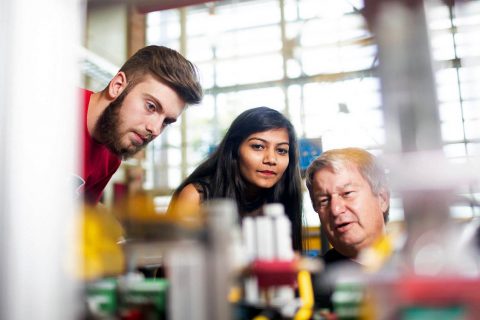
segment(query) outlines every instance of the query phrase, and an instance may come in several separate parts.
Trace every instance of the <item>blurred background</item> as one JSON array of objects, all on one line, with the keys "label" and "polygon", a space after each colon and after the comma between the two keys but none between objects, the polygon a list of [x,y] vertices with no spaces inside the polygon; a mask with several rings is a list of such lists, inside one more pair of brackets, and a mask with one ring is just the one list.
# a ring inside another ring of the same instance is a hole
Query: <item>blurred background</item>
[{"label": "blurred background", "polygon": [[[299,138],[312,140],[324,150],[349,146],[363,147],[377,155],[382,154],[386,141],[380,82],[378,72],[378,53],[376,41],[362,13],[364,6],[363,1],[273,0],[235,1],[185,1],[199,4],[177,7],[183,1],[138,1],[139,5],[128,5],[99,0],[88,2],[85,31],[85,53],[82,68],[87,87],[93,90],[102,89],[124,60],[137,49],[146,44],[164,45],[178,50],[199,67],[206,94],[202,104],[190,108],[182,117],[151,145],[140,159],[124,164],[124,171],[118,172],[116,182],[125,183],[125,174],[142,174],[142,184],[138,187],[168,196],[220,140],[233,119],[246,109],[258,106],[269,106],[286,114],[294,124]],[[480,111],[478,107],[480,91],[480,46],[475,40],[479,31],[480,2],[466,1],[451,9],[442,2],[428,2],[427,13],[440,120],[442,147],[447,158],[457,163],[467,163],[469,159],[480,155]],[[480,215],[479,209],[467,203],[452,207],[452,215],[465,218]],[[391,221],[403,220],[401,203],[393,200],[391,214]],[[458,191],[473,202],[479,202],[478,189],[465,188]],[[318,219],[305,200],[308,224],[318,225]],[[168,203],[168,199],[159,199],[160,204]]]},{"label": "blurred background", "polygon": [[[37,3],[26,0],[6,1],[0,3],[0,211],[0,250],[3,262],[0,267],[0,284],[3,288],[0,303],[1,319],[65,319],[75,317],[76,307],[65,307],[75,301],[81,285],[64,274],[66,266],[79,258],[68,245],[73,233],[78,204],[65,193],[72,188],[66,178],[78,163],[77,124],[75,87],[83,87],[95,91],[102,90],[126,59],[141,47],[151,44],[164,45],[177,50],[198,66],[205,95],[201,105],[191,107],[142,153],[124,163],[106,188],[103,203],[110,208],[116,201],[139,192],[151,194],[158,212],[166,210],[173,190],[215,147],[234,118],[244,110],[258,106],[268,106],[284,113],[293,122],[302,144],[301,156],[304,168],[312,157],[324,150],[349,146],[362,147],[381,157],[388,146],[380,76],[378,43],[364,16],[365,3],[355,0],[252,0],[196,1],[154,0],[122,1],[96,0],[82,1],[48,0]],[[462,1],[453,7],[439,1],[427,1],[425,8],[441,135],[441,151],[449,163],[467,166],[480,157],[480,1]],[[480,184],[462,182],[453,186],[456,198],[448,208],[450,217],[460,222],[480,217]],[[319,249],[319,221],[305,189],[304,213],[312,240],[311,249]],[[389,228],[402,229],[405,217],[401,196],[393,189]],[[414,49],[403,54],[416,54]]]}]

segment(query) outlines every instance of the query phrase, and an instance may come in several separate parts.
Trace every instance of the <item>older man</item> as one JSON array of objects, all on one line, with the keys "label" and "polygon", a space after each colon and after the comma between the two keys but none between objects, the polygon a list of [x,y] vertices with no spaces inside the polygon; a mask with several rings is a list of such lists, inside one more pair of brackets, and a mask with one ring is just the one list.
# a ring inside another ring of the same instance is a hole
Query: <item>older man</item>
[{"label": "older man", "polygon": [[384,170],[373,155],[362,149],[356,148],[346,148],[326,151],[311,164],[306,172],[306,182],[314,209],[319,215],[321,226],[333,248],[325,254],[324,260],[327,265],[333,262],[345,260],[356,260],[361,250],[368,247],[385,232],[385,225],[388,219],[390,195]]}]

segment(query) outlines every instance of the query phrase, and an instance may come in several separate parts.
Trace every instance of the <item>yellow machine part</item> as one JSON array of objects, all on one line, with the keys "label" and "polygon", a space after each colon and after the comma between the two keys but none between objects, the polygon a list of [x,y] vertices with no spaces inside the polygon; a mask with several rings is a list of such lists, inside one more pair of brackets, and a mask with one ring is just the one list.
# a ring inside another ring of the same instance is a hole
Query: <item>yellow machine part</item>
[{"label": "yellow machine part", "polygon": [[76,270],[77,275],[82,279],[87,280],[91,280],[106,276],[119,275],[125,271],[125,257],[121,246],[119,242],[122,238],[123,234],[123,230],[117,219],[107,210],[100,207],[93,207],[85,206],[81,215],[79,224],[80,228],[78,244],[79,250],[79,266]]}]

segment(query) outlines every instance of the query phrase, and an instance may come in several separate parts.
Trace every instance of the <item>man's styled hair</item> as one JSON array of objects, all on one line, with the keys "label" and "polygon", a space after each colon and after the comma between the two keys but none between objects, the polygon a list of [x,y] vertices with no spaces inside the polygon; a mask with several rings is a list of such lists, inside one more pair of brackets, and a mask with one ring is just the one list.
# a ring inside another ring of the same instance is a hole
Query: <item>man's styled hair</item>
[{"label": "man's styled hair", "polygon": [[125,73],[128,83],[128,88],[133,88],[136,84],[142,80],[145,75],[149,74],[171,88],[188,104],[197,104],[201,102],[203,94],[199,79],[199,75],[196,66],[176,51],[163,46],[151,45],[139,50],[123,64],[120,70]]},{"label": "man's styled hair", "polygon": [[[334,149],[323,152],[321,155],[310,164],[306,171],[306,185],[311,198],[312,204],[314,204],[313,193],[313,178],[315,173],[325,168],[327,168],[336,172],[344,167],[354,165],[358,170],[361,175],[369,184],[373,193],[378,196],[382,191],[389,193],[389,189],[386,175],[384,169],[375,156],[363,149],[357,148],[344,148],[342,149]],[[389,210],[389,205],[387,209],[384,213],[384,219],[385,223],[388,222]]]}]

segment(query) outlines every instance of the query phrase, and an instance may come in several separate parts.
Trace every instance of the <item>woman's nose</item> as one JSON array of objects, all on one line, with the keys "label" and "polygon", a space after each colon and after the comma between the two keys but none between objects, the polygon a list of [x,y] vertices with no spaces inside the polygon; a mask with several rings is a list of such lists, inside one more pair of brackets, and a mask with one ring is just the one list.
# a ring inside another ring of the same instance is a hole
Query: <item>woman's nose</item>
[{"label": "woman's nose", "polygon": [[274,165],[278,162],[277,161],[276,155],[274,150],[272,150],[266,149],[264,156],[264,163],[266,163]]}]

